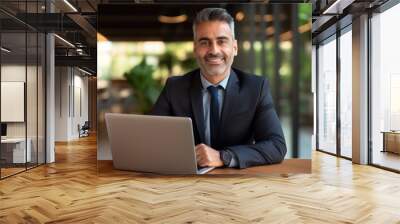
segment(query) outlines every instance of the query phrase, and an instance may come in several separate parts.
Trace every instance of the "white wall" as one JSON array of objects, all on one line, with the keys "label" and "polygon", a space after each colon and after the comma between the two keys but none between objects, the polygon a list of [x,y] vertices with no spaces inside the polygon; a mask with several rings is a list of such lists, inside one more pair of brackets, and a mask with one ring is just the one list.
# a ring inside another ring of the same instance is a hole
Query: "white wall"
[{"label": "white wall", "polygon": [[83,125],[88,119],[88,78],[82,75],[85,75],[75,68],[69,67],[56,67],[56,75],[55,108],[55,141],[67,141],[79,138],[78,128],[78,124]]},{"label": "white wall", "polygon": [[[85,121],[88,121],[88,105],[89,107],[88,100],[88,80],[87,76],[80,76],[83,74],[79,70],[74,70],[74,84],[73,82],[74,88],[74,96],[72,96],[74,99],[74,103],[72,125],[72,134],[73,136],[77,136],[79,135],[78,130],[77,128],[78,124],[83,125]],[[77,71],[79,72],[78,75],[76,73]]]},{"label": "white wall", "polygon": [[[25,78],[26,74],[26,68],[28,72],[28,75],[31,71],[32,72],[35,67],[31,66],[25,67],[25,65],[20,65],[14,64],[16,65],[7,64],[9,65],[2,65],[1,68],[1,81],[11,81],[26,82]],[[7,122],[7,136],[10,137],[25,137],[25,126],[26,126],[25,122]],[[32,93],[28,92],[27,95],[29,97],[36,97],[36,92]],[[28,120],[31,121],[32,119],[28,114]],[[7,110],[7,108],[1,108],[1,110]],[[31,128],[31,125],[27,126]],[[31,100],[26,99],[29,101]]]},{"label": "white wall", "polygon": [[70,78],[68,74],[69,69],[66,67],[56,67],[55,70],[55,141],[68,141],[68,119],[69,115],[68,110],[69,105],[68,101],[69,99],[68,92],[69,92],[68,88],[70,82]]}]

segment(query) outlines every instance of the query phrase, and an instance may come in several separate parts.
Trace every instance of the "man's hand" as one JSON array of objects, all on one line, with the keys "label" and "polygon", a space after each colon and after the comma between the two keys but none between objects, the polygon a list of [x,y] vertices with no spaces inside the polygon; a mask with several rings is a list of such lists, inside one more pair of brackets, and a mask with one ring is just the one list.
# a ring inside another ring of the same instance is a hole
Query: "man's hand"
[{"label": "man's hand", "polygon": [[197,161],[198,165],[202,167],[209,167],[207,166],[216,167],[220,167],[224,165],[220,158],[220,152],[216,150],[205,144],[197,144],[195,148]]}]

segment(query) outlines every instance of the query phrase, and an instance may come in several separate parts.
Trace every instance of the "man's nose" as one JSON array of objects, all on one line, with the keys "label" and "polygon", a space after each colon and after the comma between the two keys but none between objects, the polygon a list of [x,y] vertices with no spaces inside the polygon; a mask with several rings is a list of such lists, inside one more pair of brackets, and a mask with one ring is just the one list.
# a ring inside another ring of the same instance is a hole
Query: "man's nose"
[{"label": "man's nose", "polygon": [[212,42],[209,47],[209,53],[215,54],[219,52],[219,47],[216,42]]}]

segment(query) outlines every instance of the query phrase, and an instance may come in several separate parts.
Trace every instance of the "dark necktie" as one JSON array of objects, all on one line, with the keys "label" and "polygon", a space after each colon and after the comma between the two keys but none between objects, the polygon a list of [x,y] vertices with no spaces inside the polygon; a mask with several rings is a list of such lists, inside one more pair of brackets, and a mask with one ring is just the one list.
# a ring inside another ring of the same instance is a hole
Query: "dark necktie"
[{"label": "dark necktie", "polygon": [[211,147],[215,148],[216,150],[216,146],[217,142],[216,139],[219,127],[219,120],[220,122],[219,115],[219,104],[218,95],[218,91],[219,87],[210,86],[207,88],[210,93],[211,97],[210,108],[210,135]]}]

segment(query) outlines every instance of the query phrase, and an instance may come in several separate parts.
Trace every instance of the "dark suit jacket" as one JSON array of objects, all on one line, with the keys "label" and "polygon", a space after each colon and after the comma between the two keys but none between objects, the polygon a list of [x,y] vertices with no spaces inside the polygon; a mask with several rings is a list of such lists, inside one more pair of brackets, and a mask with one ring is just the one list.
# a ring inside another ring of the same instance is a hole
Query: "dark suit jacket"
[{"label": "dark suit jacket", "polygon": [[[231,150],[238,160],[239,168],[244,168],[252,166],[277,163],[281,162],[284,158],[287,150],[281,124],[274,108],[267,79],[266,78],[248,74],[236,69],[232,69],[225,93],[221,116],[219,132],[217,137],[218,145],[217,150],[226,149]],[[182,76],[171,77],[167,80],[166,84],[153,108],[151,114],[155,115],[170,116],[191,117],[193,124],[193,131],[196,145],[205,142],[202,96],[202,86],[200,78],[200,70],[197,69]]]}]

